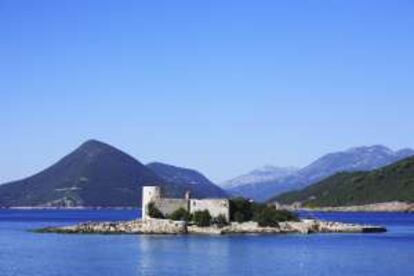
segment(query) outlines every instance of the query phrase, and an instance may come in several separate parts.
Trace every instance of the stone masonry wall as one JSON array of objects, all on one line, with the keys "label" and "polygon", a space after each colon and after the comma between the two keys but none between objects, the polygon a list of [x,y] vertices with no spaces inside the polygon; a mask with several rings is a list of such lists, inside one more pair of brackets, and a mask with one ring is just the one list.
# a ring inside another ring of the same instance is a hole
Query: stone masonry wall
[{"label": "stone masonry wall", "polygon": [[225,216],[228,222],[230,220],[230,216],[229,212],[230,208],[229,204],[229,200],[225,199],[191,199],[190,202],[190,213],[195,213],[193,212],[199,211],[208,210],[210,213],[212,217],[216,217],[221,214]]},{"label": "stone masonry wall", "polygon": [[188,210],[188,205],[187,203],[188,201],[184,199],[176,199],[164,198],[160,198],[162,199],[153,200],[155,205],[165,216],[170,214],[180,208],[185,208],[183,209]]},{"label": "stone masonry wall", "polygon": [[164,198],[162,197],[160,188],[156,186],[147,186],[143,187],[142,212],[142,218],[145,220],[149,218],[147,212],[147,207],[148,203],[153,202],[158,209],[162,212],[164,216],[170,215],[170,214],[178,209],[182,208],[192,213],[197,211],[201,211],[208,210],[213,218],[219,215],[224,215],[229,222],[230,216],[229,211],[230,207],[229,204],[229,200],[225,199],[190,199],[190,200],[183,198],[182,199],[176,198]]}]

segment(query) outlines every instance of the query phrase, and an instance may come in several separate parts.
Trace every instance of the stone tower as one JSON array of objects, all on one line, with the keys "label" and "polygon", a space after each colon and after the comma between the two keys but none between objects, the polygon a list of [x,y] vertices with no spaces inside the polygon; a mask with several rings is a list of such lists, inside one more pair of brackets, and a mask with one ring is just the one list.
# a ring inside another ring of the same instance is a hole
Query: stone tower
[{"label": "stone tower", "polygon": [[143,187],[142,198],[142,219],[144,220],[148,218],[149,217],[147,213],[148,212],[147,207],[148,203],[152,202],[150,201],[155,201],[160,199],[161,197],[161,191],[160,187],[156,186],[145,186]]}]

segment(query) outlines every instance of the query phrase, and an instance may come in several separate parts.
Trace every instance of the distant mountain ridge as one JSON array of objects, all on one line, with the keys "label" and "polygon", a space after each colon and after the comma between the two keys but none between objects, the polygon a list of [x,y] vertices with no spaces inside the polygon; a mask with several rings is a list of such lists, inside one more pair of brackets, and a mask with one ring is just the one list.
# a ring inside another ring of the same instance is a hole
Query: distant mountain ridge
[{"label": "distant mountain ridge", "polygon": [[166,183],[173,183],[185,187],[190,190],[199,197],[210,197],[223,198],[228,197],[224,190],[217,186],[208,179],[201,173],[192,169],[184,168],[179,167],[158,162],[148,163],[147,166],[150,169],[163,179]]},{"label": "distant mountain ridge", "polygon": [[307,207],[332,207],[362,205],[387,202],[399,201],[411,203],[414,202],[414,157],[410,157],[381,168],[367,172],[362,171],[356,172],[346,172],[338,173],[317,183],[298,191],[288,192],[271,199],[271,201],[276,201],[285,204],[291,204],[296,202],[300,202]]},{"label": "distant mountain ridge", "polygon": [[337,172],[346,171],[367,171],[382,167],[411,156],[414,155],[414,150],[410,149],[405,149],[394,151],[382,145],[375,145],[373,146],[367,146],[351,148],[345,151],[332,153],[326,155],[301,170],[300,173],[305,176],[311,181],[316,181],[333,174]]},{"label": "distant mountain ridge", "polygon": [[394,151],[382,145],[376,145],[372,146],[366,146],[353,148],[343,151],[326,154],[309,165],[285,177],[277,179],[259,182],[254,182],[232,187],[226,190],[231,195],[248,197],[258,201],[265,201],[272,197],[284,192],[301,189],[336,173],[344,171],[346,172],[359,171],[367,171],[388,165],[400,160],[414,155],[414,150],[410,149],[405,149]]},{"label": "distant mountain ridge", "polygon": [[0,207],[25,206],[68,207],[77,206],[100,207],[122,207],[141,206],[142,186],[149,185],[156,185],[161,186],[166,195],[182,197],[186,190],[192,190],[194,197],[212,196],[216,195],[202,191],[202,187],[181,182],[169,182],[152,170],[127,154],[105,143],[93,139],[84,143],[78,148],[48,168],[30,177],[17,181],[0,185]]},{"label": "distant mountain ridge", "polygon": [[261,183],[269,181],[274,181],[291,175],[299,170],[299,168],[293,167],[277,167],[268,165],[261,168],[252,171],[246,174],[237,177],[220,184],[220,186],[226,189],[230,189],[235,187],[252,183]]}]

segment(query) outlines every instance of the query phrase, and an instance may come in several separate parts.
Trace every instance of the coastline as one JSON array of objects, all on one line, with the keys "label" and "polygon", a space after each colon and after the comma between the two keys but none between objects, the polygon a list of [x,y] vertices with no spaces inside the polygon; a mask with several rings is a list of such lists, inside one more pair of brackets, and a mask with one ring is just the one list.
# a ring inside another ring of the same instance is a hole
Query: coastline
[{"label": "coastline", "polygon": [[323,233],[379,233],[388,231],[385,227],[381,226],[367,225],[336,222],[313,219],[303,219],[299,221],[292,221],[280,222],[278,226],[272,227],[261,227],[255,222],[246,222],[242,223],[232,222],[227,226],[219,227],[215,226],[201,227],[193,225],[189,225],[184,221],[174,221],[166,219],[149,219],[145,220],[137,220],[117,222],[88,222],[75,225],[56,227],[48,227],[35,230],[35,232],[42,233],[75,234],[165,234],[169,235],[186,234],[201,234],[212,235],[235,234],[283,234],[298,233],[302,234]]},{"label": "coastline", "polygon": [[377,203],[362,205],[342,206],[332,207],[320,207],[304,208],[304,207],[297,209],[303,211],[309,211],[332,212],[377,212],[400,213],[414,213],[414,203],[411,203],[395,201],[393,202],[387,202]]}]

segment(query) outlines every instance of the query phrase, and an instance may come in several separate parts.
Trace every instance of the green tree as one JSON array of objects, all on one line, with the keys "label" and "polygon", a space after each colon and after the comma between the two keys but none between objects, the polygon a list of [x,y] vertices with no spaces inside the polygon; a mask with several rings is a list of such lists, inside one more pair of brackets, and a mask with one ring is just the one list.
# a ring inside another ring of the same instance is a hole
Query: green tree
[{"label": "green tree", "polygon": [[238,211],[236,213],[235,211],[233,218],[234,216],[233,220],[238,222],[241,223],[245,221],[244,214],[242,212]]},{"label": "green tree", "polygon": [[278,222],[291,221],[297,221],[298,219],[297,215],[289,211],[285,210],[278,210],[273,206],[267,206],[263,208],[262,208],[255,214],[254,219],[257,223],[258,221],[259,226],[269,226],[273,227],[278,226]]},{"label": "green tree", "polygon": [[190,213],[185,209],[181,207],[173,212],[169,217],[172,220],[189,221],[191,216],[190,217]]},{"label": "green tree", "polygon": [[[230,200],[230,219],[231,221],[235,221],[242,222],[251,220],[253,216],[252,207],[252,203],[248,200],[244,198],[240,197],[239,198],[235,198]],[[236,219],[236,215],[237,213],[237,217]]]},{"label": "green tree", "polygon": [[218,215],[217,217],[213,218],[213,224],[217,225],[220,229],[221,228],[225,226],[228,225],[228,222],[226,218],[223,214]]},{"label": "green tree", "polygon": [[205,211],[198,211],[194,212],[193,217],[193,221],[197,226],[202,227],[210,226],[212,218],[208,210],[203,210]]},{"label": "green tree", "polygon": [[165,218],[161,211],[157,208],[153,202],[149,202],[151,203],[148,203],[147,208],[149,217],[153,218],[157,218],[161,219]]},{"label": "green tree", "polygon": [[230,200],[230,221],[236,221],[240,223],[253,220],[261,223],[262,225],[267,226],[277,225],[277,222],[288,221],[294,221],[298,220],[297,216],[293,213],[286,210],[278,210],[273,206],[269,206],[265,204],[252,202],[244,198],[236,198]]},{"label": "green tree", "polygon": [[269,207],[263,209],[255,215],[254,220],[260,225],[258,226],[265,227],[269,226],[272,227],[277,227],[278,225],[278,217],[276,213],[276,209],[274,208]]},{"label": "green tree", "polygon": [[275,214],[276,217],[279,222],[288,221],[297,221],[299,220],[298,216],[294,213],[287,210],[274,210],[276,211]]}]

